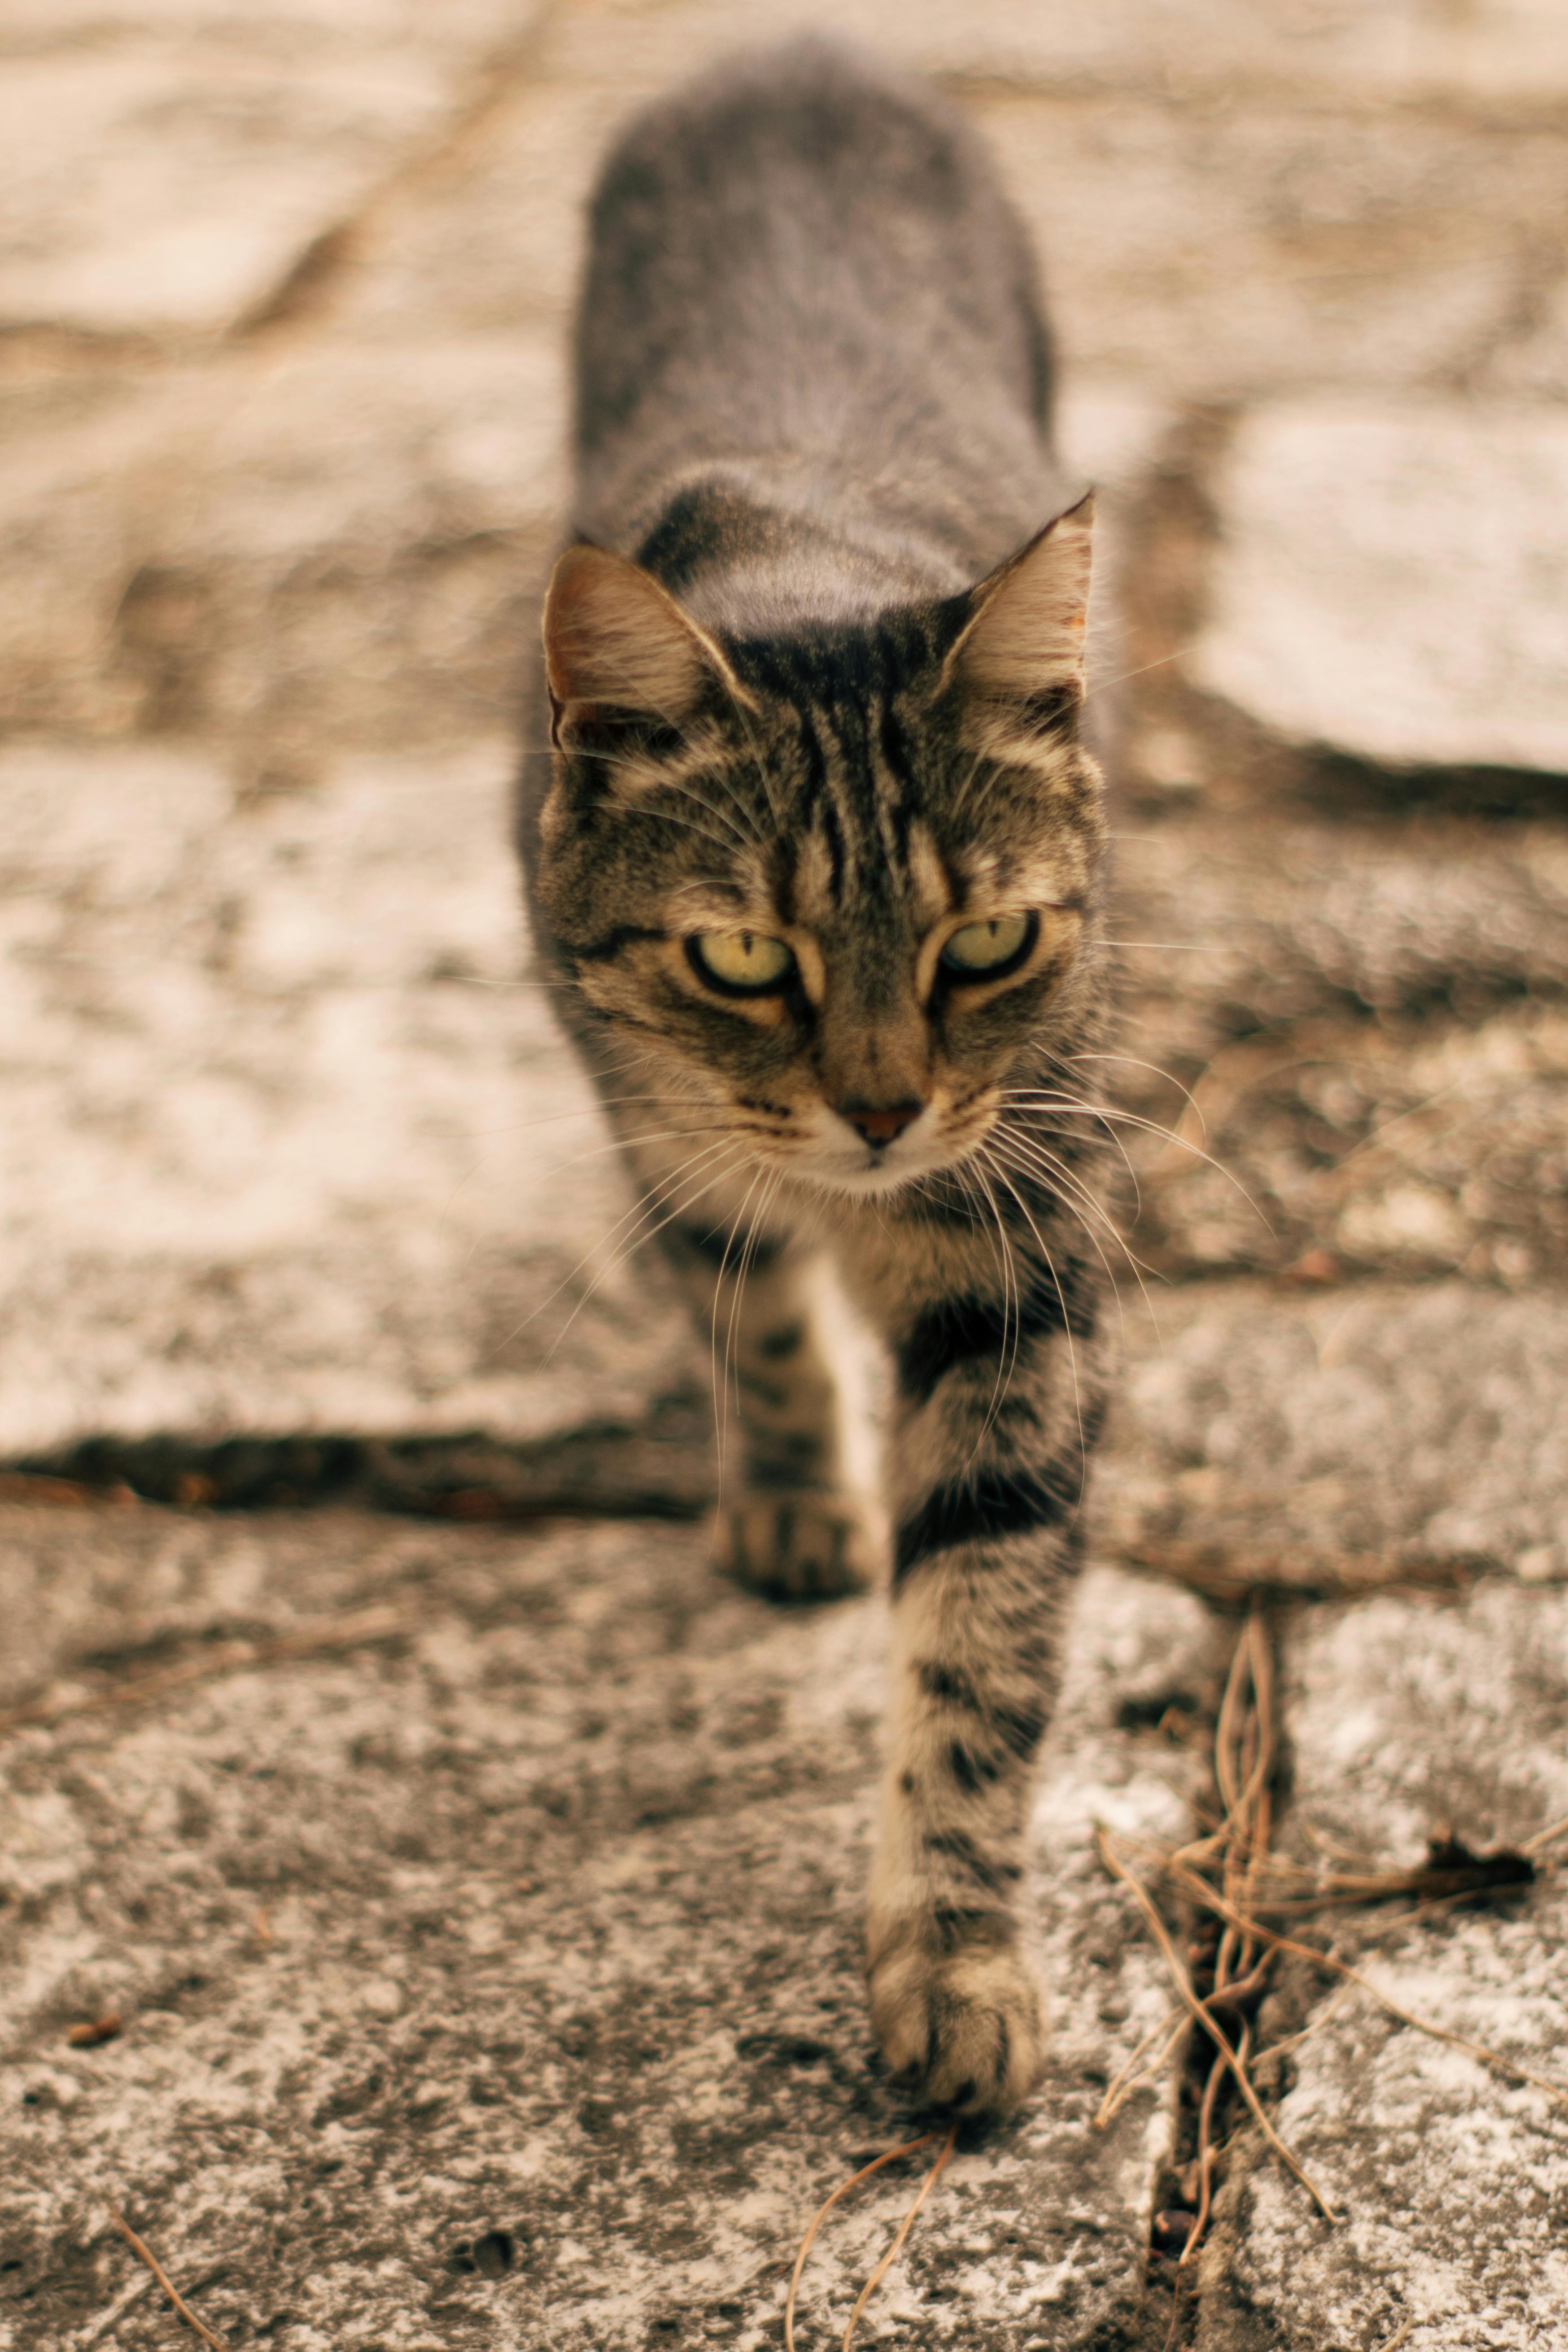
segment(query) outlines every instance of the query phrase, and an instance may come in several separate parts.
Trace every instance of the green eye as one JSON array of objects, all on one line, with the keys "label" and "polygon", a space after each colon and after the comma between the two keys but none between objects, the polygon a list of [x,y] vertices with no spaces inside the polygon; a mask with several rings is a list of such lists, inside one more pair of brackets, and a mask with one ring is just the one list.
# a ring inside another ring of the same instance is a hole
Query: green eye
[{"label": "green eye", "polygon": [[1038,928],[1037,916],[1028,914],[969,924],[954,932],[942,950],[940,961],[948,971],[968,976],[994,977],[1020,963],[1033,944]]},{"label": "green eye", "polygon": [[794,954],[781,940],[758,932],[739,930],[708,932],[687,940],[687,953],[695,970],[703,980],[722,992],[736,994],[763,994],[778,989],[795,967]]}]

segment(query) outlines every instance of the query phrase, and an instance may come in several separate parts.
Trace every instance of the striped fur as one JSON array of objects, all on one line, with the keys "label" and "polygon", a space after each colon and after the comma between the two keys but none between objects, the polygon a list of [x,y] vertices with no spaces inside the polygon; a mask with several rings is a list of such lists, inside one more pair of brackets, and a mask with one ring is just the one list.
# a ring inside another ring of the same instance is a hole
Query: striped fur
[{"label": "striped fur", "polygon": [[[1105,1023],[1104,834],[1100,778],[1078,735],[1090,510],[1068,505],[1049,450],[1047,346],[1023,237],[970,138],[932,101],[838,52],[802,44],[679,92],[631,127],[600,183],[579,331],[577,541],[562,559],[546,608],[539,739],[526,769],[521,833],[538,935],[663,1242],[711,1325],[736,1416],[725,1449],[720,1550],[737,1574],[779,1595],[825,1596],[891,1571],[896,1686],[867,1947],[873,2019],[889,2060],[927,2099],[965,2113],[1005,2111],[1028,2091],[1040,2060],[1039,1996],[1017,1947],[1016,1903],[1033,1767],[1054,1699],[1060,1630],[1104,1390],[1103,1123],[1084,1111],[1083,1069]],[[889,1350],[894,1400],[881,1497],[852,1487],[818,1274],[825,1252]],[[750,995],[716,977],[702,940],[779,941],[786,977]],[[993,978],[961,961],[976,923],[1020,944]]]}]

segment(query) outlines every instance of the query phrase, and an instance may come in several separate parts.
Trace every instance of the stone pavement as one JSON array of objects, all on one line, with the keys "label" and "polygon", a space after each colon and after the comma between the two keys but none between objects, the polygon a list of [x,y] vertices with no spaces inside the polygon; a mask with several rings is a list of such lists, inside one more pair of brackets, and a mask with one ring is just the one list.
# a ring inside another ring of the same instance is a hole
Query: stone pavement
[{"label": "stone pavement", "polygon": [[[155,2352],[181,2330],[106,2217],[116,2200],[233,2348],[773,2345],[789,2259],[814,2203],[905,2121],[868,2061],[855,1948],[879,1710],[879,1603],[783,1614],[721,1583],[702,1561],[708,1368],[652,1266],[624,1255],[626,1193],[527,960],[505,834],[509,730],[562,494],[563,352],[583,193],[609,126],[646,91],[803,11],[741,0],[15,0],[0,27],[0,2348]],[[942,79],[989,138],[1040,239],[1064,355],[1063,447],[1108,493],[1098,702],[1116,765],[1126,1058],[1105,1079],[1130,1115],[1125,1381],[1036,1821],[1036,1937],[1056,2026],[1047,2083],[1018,2125],[958,2155],[863,2328],[867,2345],[1526,2352],[1568,2335],[1564,2105],[1300,1970],[1258,2018],[1274,2119],[1345,2216],[1329,2230],[1249,2126],[1231,2136],[1212,2237],[1180,2299],[1150,2220],[1181,2196],[1186,2083],[1149,2082],[1099,2131],[1100,2094],[1169,2001],[1157,1953],[1093,1854],[1093,1824],[1173,1842],[1212,1802],[1203,1756],[1239,1599],[1268,1597],[1287,1748],[1283,1840],[1403,1869],[1444,1824],[1478,1848],[1523,1843],[1568,1811],[1568,21],[1553,0],[840,0],[835,25]],[[1333,1921],[1337,1948],[1408,2009],[1568,2086],[1558,1882],[1486,1910]],[[832,2219],[806,2279],[802,2344],[830,2341],[910,2191],[895,2175]],[[114,2011],[117,2038],[72,2045],[69,2026]]]}]

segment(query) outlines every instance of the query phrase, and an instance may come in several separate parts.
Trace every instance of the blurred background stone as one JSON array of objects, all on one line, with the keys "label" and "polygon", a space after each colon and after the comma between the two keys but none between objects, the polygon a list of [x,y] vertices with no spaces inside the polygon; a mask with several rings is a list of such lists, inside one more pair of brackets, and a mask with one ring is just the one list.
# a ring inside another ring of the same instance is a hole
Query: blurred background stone
[{"label": "blurred background stone", "polygon": [[1289,740],[1332,747],[1398,768],[1496,767],[1568,773],[1568,682],[1562,659],[1562,616],[1568,592],[1568,415],[1485,404],[1376,407],[1305,404],[1253,412],[1238,428],[1215,486],[1224,541],[1215,576],[1213,618],[1194,666],[1197,678]]}]

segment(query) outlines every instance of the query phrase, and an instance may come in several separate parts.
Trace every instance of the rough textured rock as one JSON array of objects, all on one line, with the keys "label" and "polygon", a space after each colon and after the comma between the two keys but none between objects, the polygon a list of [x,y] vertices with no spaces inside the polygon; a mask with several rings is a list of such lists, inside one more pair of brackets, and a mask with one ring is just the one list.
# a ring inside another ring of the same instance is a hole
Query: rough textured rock
[{"label": "rough textured rock", "polygon": [[1284,736],[1397,765],[1515,767],[1568,773],[1568,690],[1561,659],[1561,618],[1568,575],[1568,416],[1512,407],[1363,404],[1338,399],[1260,409],[1243,419],[1223,466],[1216,495],[1222,534],[1209,628],[1193,661],[1194,677]]},{"label": "rough textured rock", "polygon": [[[1202,398],[1345,379],[1374,387],[1446,378],[1505,333],[1550,279],[1552,265],[1534,239],[1568,209],[1553,137],[1544,131],[1422,117],[1301,111],[1266,91],[1244,107],[1174,105],[1148,49],[1125,54],[1125,96],[1072,92],[1071,39],[1099,33],[1099,11],[1070,28],[1060,16],[1019,8],[1012,21],[1041,31],[1054,61],[1046,94],[998,88],[1011,69],[989,49],[1000,14],[912,11],[895,26],[876,5],[861,13],[876,46],[920,58],[937,34],[952,58],[942,69],[974,81],[969,105],[1038,236],[1065,352],[1077,366]],[[579,200],[590,179],[608,116],[740,38],[733,11],[658,8],[620,17],[613,55],[591,13],[559,16],[542,44],[542,81],[519,91],[438,180],[380,208],[340,289],[344,319],[385,334],[416,309],[444,321],[490,327],[542,307],[559,315],[576,284]],[[773,17],[748,10],[745,29],[756,38],[799,24],[787,7]],[[1173,45],[1183,40],[1183,19],[1172,11],[1166,27]],[[1502,250],[1500,221],[1518,225]]]},{"label": "rough textured rock", "polygon": [[[104,2219],[104,2199],[122,2202],[230,2343],[640,2347],[661,2340],[773,2343],[794,2243],[819,2197],[903,2120],[868,2063],[856,1948],[879,1709],[879,1602],[783,1615],[713,1580],[688,1535],[650,1528],[539,1536],[409,1531],[340,1515],[202,1523],[148,1512],[80,1521],[50,1643],[56,1670],[166,1659],[170,1640],[290,1625],[371,1598],[412,1612],[405,1642],[237,1675],[119,1717],[99,1715],[14,1738],[6,1754],[5,2056],[0,2066],[0,2205],[5,2246],[0,2344],[85,2348],[106,2309],[127,2352],[166,2341],[165,2321]],[[1048,2082],[1019,2124],[961,2157],[881,2304],[903,2342],[1011,2347],[1095,2342],[1138,2304],[1160,2107],[1145,2092],[1101,2135],[1089,2122],[1108,2075],[1165,2007],[1156,1966],[1092,1857],[1092,1821],[1165,1837],[1186,1818],[1166,1745],[1117,1727],[1120,1708],[1153,1721],[1168,1690],[1210,1670],[1207,1627],[1195,1602],[1104,1570],[1088,1577],[1036,1819],[1037,1942],[1057,2021]],[[883,2181],[831,2224],[807,2277],[806,2306],[839,2324],[910,2191]],[[34,1527],[17,1512],[0,1529],[7,1614],[35,1590]],[[115,2010],[123,2030],[96,2051],[66,2046],[71,2020]]]},{"label": "rough textured rock", "polygon": [[1531,1004],[1472,1026],[1447,1020],[1395,1024],[1350,1020],[1307,1022],[1221,1048],[1204,1068],[1189,1105],[1176,1106],[1181,1142],[1142,1139],[1130,1244],[1141,1261],[1163,1274],[1247,1268],[1295,1270],[1321,1284],[1347,1272],[1458,1273],[1518,1289],[1568,1277],[1568,1024],[1559,1010]]},{"label": "rough textured rock", "polygon": [[[1235,2284],[1219,2287],[1200,2345],[1318,2352],[1325,2343],[1382,2344],[1408,2320],[1411,2352],[1512,2351],[1558,2339],[1568,2326],[1568,2274],[1561,2252],[1561,2216],[1568,2190],[1561,1968],[1565,1896],[1552,1880],[1479,1916],[1443,1915],[1382,1934],[1337,1923],[1336,1944],[1400,2005],[1564,2087],[1556,2099],[1391,2019],[1361,1990],[1308,2019],[1314,2031],[1292,2055],[1277,2126],[1343,2219],[1331,2231],[1310,2211],[1297,2186],[1256,2153],[1235,2193],[1224,2246]],[[1448,1823],[1476,1848],[1521,1842],[1568,1813],[1568,1769],[1561,1733],[1568,1699],[1568,1596],[1489,1586],[1447,1609],[1387,1598],[1305,1622],[1291,1633],[1284,1689],[1295,1769],[1294,1823],[1381,1867],[1408,1867],[1434,1829]]]},{"label": "rough textured rock", "polygon": [[[1086,365],[1142,379],[1195,401],[1222,402],[1318,385],[1362,385],[1374,397],[1391,386],[1447,382],[1506,331],[1548,271],[1531,248],[1530,223],[1565,209],[1556,141],[1542,133],[1468,131],[1448,119],[1321,116],[1263,98],[1236,107],[1116,99],[1095,101],[985,94],[973,107],[1040,243],[1067,352]],[[1519,222],[1519,240],[1502,260],[1492,226],[1501,218]],[[1479,214],[1464,201],[1479,182],[1488,191]]]},{"label": "rough textured rock", "polygon": [[507,824],[507,748],[499,742],[443,761],[369,760],[340,769],[318,790],[236,797],[216,761],[166,751],[14,751],[5,761],[0,838],[9,959],[5,1042],[7,1345],[0,1391],[0,1452],[12,1457],[103,1433],[487,1429],[515,1437],[641,1412],[691,1360],[685,1319],[651,1266],[613,1264],[630,1200],[585,1084],[554,1031],[539,982],[529,981]]},{"label": "rough textured rock", "polygon": [[1561,1406],[1568,1369],[1568,1312],[1557,1292],[1511,1298],[1452,1283],[1291,1295],[1237,1283],[1154,1292],[1148,1319],[1129,1306],[1130,1363],[1107,1468],[1107,1506],[1118,1524],[1158,1540],[1213,1545],[1265,1566],[1271,1553],[1481,1556],[1538,1580],[1568,1575],[1568,1427]]},{"label": "rough textured rock", "polygon": [[1562,1006],[1568,985],[1568,869],[1561,829],[1542,824],[1500,827],[1434,814],[1332,824],[1308,815],[1203,811],[1133,830],[1121,846],[1118,931],[1124,942],[1122,1060],[1101,1066],[1098,1089],[1153,1123],[1120,1129],[1137,1177],[1137,1213],[1129,1231],[1136,1255],[1161,1274],[1308,1265],[1321,1282],[1339,1271],[1451,1272],[1518,1288],[1568,1274],[1568,1099]]}]

